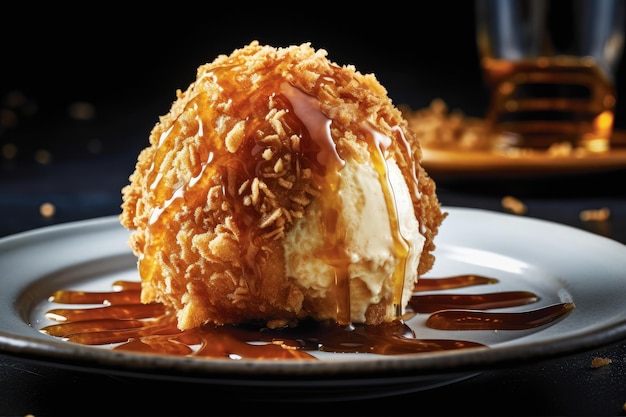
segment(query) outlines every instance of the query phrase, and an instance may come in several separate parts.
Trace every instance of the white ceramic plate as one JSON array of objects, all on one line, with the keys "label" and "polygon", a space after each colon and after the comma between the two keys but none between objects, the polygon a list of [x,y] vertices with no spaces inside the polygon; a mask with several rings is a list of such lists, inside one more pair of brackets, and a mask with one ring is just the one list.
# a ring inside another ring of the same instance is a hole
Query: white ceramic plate
[{"label": "white ceramic plate", "polygon": [[[69,343],[38,331],[46,322],[47,298],[52,291],[69,288],[108,291],[115,279],[138,280],[136,262],[127,245],[128,232],[120,226],[116,216],[52,226],[0,239],[0,351],[26,359],[83,371],[226,385],[252,396],[263,397],[270,390],[279,390],[286,399],[360,398],[389,395],[426,389],[464,379],[492,367],[535,359],[542,359],[582,351],[613,342],[626,336],[626,245],[591,233],[545,221],[476,209],[445,207],[449,214],[437,238],[436,265],[427,276],[438,277],[469,273],[499,278],[498,290],[522,290],[534,292],[542,297],[538,305],[572,301],[577,305],[565,318],[535,329],[519,331],[440,331],[426,328],[421,314],[408,322],[420,337],[476,341],[489,347],[395,356],[328,354],[316,361],[207,359],[126,352]],[[457,291],[485,291],[471,288]]]}]

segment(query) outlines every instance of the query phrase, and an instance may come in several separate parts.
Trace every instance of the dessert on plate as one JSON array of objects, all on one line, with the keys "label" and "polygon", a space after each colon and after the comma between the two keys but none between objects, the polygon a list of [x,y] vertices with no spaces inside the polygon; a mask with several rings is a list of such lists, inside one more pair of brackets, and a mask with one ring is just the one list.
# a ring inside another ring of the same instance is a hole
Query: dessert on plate
[{"label": "dessert on plate", "polygon": [[129,244],[138,259],[142,303],[161,302],[175,311],[181,331],[207,323],[218,324],[262,323],[270,327],[288,326],[302,319],[374,324],[393,321],[403,314],[419,276],[430,270],[434,261],[434,239],[446,214],[441,210],[433,181],[421,166],[421,147],[402,115],[373,74],[363,74],[350,65],[339,65],[327,59],[327,52],[308,43],[278,48],[254,42],[199,67],[195,81],[184,91],[179,90],[169,112],[161,117],[151,132],[148,146],[139,154],[136,166],[122,192],[121,224],[131,231]]}]

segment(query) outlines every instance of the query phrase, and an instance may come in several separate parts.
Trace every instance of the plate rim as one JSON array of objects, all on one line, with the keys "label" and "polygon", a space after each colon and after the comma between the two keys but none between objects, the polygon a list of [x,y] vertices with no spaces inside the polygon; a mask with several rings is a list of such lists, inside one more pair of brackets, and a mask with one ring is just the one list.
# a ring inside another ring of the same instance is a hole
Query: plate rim
[{"label": "plate rim", "polygon": [[454,149],[430,147],[422,147],[422,164],[428,173],[442,179],[451,179],[456,178],[460,175],[469,175],[476,178],[486,177],[491,179],[495,173],[509,177],[519,177],[560,176],[590,173],[600,173],[626,169],[626,147],[615,147],[605,153],[578,155],[550,155],[546,153],[538,153],[530,155],[508,156],[494,151],[483,150]]},{"label": "plate rim", "polygon": [[[272,380],[279,384],[302,383],[306,385],[327,383],[331,380],[350,381],[365,377],[376,380],[387,377],[416,379],[435,374],[451,374],[480,372],[494,367],[514,364],[521,360],[540,360],[585,351],[612,343],[626,336],[626,318],[600,326],[594,327],[576,335],[576,343],[568,336],[555,336],[549,339],[550,344],[542,340],[490,348],[472,348],[456,351],[387,356],[381,361],[370,360],[364,361],[304,361],[284,360],[262,361],[257,360],[203,359],[106,350],[87,346],[75,345],[51,338],[46,339],[16,334],[14,329],[3,328],[5,322],[0,320],[0,353],[7,354],[56,366],[69,367],[77,369],[155,377],[174,377],[181,376],[187,379],[222,383],[255,384]],[[83,234],[87,231],[108,231],[122,228],[116,215],[52,225],[0,238],[0,262],[5,248],[27,247],[29,242],[42,237],[54,237],[60,234]],[[528,222],[564,230],[594,239],[626,252],[626,244],[580,229],[546,220],[475,208],[445,206],[441,208],[452,215],[481,216],[500,218],[505,221]],[[24,319],[17,310],[19,306],[13,301],[9,307],[4,306],[4,316],[8,307],[14,318]],[[131,252],[128,247],[119,252]],[[8,298],[0,293],[0,300]],[[0,284],[5,280],[0,274]]]}]

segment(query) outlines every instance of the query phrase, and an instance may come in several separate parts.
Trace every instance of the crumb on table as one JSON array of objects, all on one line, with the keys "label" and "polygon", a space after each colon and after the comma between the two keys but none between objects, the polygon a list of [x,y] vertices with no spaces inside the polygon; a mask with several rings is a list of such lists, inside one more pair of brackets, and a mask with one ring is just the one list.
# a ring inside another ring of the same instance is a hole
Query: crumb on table
[{"label": "crumb on table", "polygon": [[514,214],[523,215],[527,213],[527,206],[519,199],[513,196],[508,195],[502,198],[501,203],[502,207],[507,211]]},{"label": "crumb on table", "polygon": [[607,221],[610,216],[610,208],[605,207],[598,209],[589,209],[581,211],[579,216],[581,221],[587,222],[590,221]]},{"label": "crumb on table", "polygon": [[591,363],[591,367],[593,368],[597,368],[605,366],[610,364],[613,361],[609,358],[598,357],[594,357]]}]

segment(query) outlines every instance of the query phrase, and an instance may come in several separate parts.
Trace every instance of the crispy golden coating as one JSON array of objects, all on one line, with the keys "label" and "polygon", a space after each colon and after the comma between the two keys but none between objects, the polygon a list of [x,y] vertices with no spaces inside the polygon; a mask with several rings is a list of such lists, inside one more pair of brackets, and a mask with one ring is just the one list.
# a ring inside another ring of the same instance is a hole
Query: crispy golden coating
[{"label": "crispy golden coating", "polygon": [[[322,306],[311,292],[286,275],[283,245],[286,235],[297,221],[305,217],[308,208],[332,194],[331,172],[340,168],[340,160],[369,158],[371,152],[366,139],[371,128],[392,139],[385,152],[396,161],[408,183],[416,182],[417,191],[412,199],[425,241],[419,264],[419,274],[425,274],[433,265],[434,239],[446,214],[441,212],[434,183],[420,165],[421,149],[401,113],[392,103],[374,75],[362,75],[352,66],[340,66],[327,60],[325,50],[315,50],[308,44],[279,48],[264,46],[255,41],[244,47],[199,67],[196,81],[185,91],[179,91],[169,113],[161,117],[150,134],[150,145],[141,152],[129,183],[122,191],[121,224],[131,230],[130,245],[137,258],[142,282],[142,302],[163,302],[177,311],[180,329],[191,328],[210,321],[217,324],[262,321],[278,325],[306,317],[325,318],[328,313],[316,311]],[[381,321],[373,305],[367,321]]]}]

